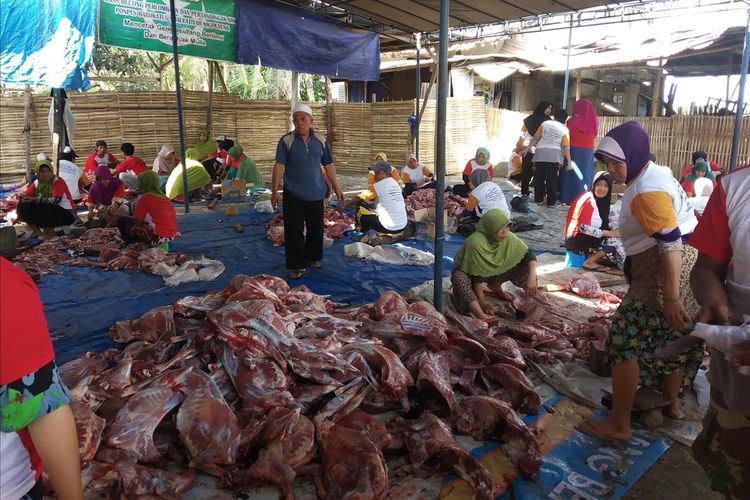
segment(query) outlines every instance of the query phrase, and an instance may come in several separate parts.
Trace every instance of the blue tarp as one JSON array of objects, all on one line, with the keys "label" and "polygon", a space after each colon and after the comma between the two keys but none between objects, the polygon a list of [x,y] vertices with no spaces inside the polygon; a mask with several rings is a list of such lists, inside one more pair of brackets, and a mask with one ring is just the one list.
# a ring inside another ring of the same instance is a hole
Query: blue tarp
[{"label": "blue tarp", "polygon": [[4,84],[26,84],[80,90],[90,87],[85,66],[91,61],[94,41],[97,0],[1,0],[0,5],[0,73]]},{"label": "blue tarp", "polygon": [[354,80],[379,81],[380,55],[379,37],[376,33],[351,30],[342,25],[299,9],[256,0],[236,0],[235,4],[237,24],[237,59],[239,63],[264,66]]},{"label": "blue tarp", "polygon": [[[38,283],[58,361],[65,362],[88,350],[102,350],[116,345],[109,339],[108,328],[119,320],[138,318],[149,309],[170,304],[187,295],[198,295],[227,286],[230,279],[237,274],[251,275],[265,273],[286,277],[283,247],[274,247],[266,239],[265,223],[271,215],[257,213],[251,208],[243,208],[239,217],[227,217],[220,211],[178,217],[178,230],[184,235],[171,243],[171,249],[196,257],[204,256],[223,261],[227,271],[215,281],[190,283],[173,288],[166,288],[161,277],[137,271],[109,271],[79,267],[61,266],[63,273],[43,277]],[[433,278],[433,266],[395,266],[365,262],[343,256],[343,246],[352,242],[348,236],[324,250],[323,270],[308,269],[307,275],[291,284],[305,284],[316,293],[331,295],[333,300],[355,304],[367,303],[377,298],[383,291],[391,289],[402,292]],[[463,243],[463,238],[455,236],[445,243],[444,269],[447,277],[452,269],[452,258]],[[432,242],[410,241],[409,246],[432,252]],[[232,228],[237,223],[244,224],[244,232],[238,234]]]}]

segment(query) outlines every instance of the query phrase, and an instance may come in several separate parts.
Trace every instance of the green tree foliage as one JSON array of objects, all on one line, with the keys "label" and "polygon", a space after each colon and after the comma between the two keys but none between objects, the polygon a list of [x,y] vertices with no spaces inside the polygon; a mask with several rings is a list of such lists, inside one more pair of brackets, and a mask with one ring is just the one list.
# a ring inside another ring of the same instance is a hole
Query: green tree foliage
[{"label": "green tree foliage", "polygon": [[[166,63],[172,57],[166,54],[151,53],[102,45],[97,43],[94,49],[92,71],[95,76],[104,77],[143,78],[153,79],[153,82],[98,82],[98,87],[105,90],[120,91],[139,91],[160,90],[157,81],[159,74],[155,64]],[[291,71],[265,67],[224,63],[220,63],[229,92],[239,95],[244,99],[265,100],[285,100],[291,98]],[[204,59],[187,56],[179,56],[182,89],[189,90],[208,91],[208,63]],[[319,75],[299,74],[300,99],[307,101],[324,101],[326,96],[325,78]],[[170,62],[161,70],[162,90],[173,90],[175,85],[174,66]],[[222,91],[217,77],[214,84],[215,91]]]},{"label": "green tree foliage", "polygon": [[100,82],[99,86],[105,90],[132,91],[157,90],[157,85],[155,81],[157,77],[157,71],[144,51],[136,51],[95,43],[91,69],[96,76],[103,77],[126,77],[153,78],[155,82]]}]

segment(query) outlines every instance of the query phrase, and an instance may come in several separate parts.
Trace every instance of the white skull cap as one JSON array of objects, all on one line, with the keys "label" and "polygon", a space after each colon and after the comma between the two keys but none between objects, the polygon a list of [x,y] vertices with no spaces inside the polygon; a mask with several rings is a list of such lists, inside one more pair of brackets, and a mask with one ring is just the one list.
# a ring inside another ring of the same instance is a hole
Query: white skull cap
[{"label": "white skull cap", "polygon": [[311,107],[306,104],[301,103],[297,103],[293,108],[292,111],[292,115],[297,112],[304,112],[311,116],[312,118],[313,114]]},{"label": "white skull cap", "polygon": [[42,153],[44,152],[37,154],[37,161],[40,161],[49,160],[49,158],[46,153]]}]

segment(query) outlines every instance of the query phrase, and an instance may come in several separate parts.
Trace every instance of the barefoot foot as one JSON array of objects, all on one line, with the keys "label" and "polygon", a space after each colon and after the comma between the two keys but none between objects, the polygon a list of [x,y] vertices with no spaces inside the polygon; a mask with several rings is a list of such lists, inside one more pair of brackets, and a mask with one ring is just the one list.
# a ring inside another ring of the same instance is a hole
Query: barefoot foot
[{"label": "barefoot foot", "polygon": [[630,429],[618,428],[608,419],[597,419],[589,418],[576,426],[577,430],[592,437],[599,439],[622,442],[628,442],[631,438],[631,433]]}]

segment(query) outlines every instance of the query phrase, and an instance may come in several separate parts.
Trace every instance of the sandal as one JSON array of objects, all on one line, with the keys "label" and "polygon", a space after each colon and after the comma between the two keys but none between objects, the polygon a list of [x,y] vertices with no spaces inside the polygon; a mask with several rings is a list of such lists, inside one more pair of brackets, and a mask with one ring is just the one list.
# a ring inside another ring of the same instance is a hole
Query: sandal
[{"label": "sandal", "polygon": [[298,270],[294,270],[290,271],[289,275],[289,279],[298,279],[302,277],[305,273],[305,269],[296,269]]}]

